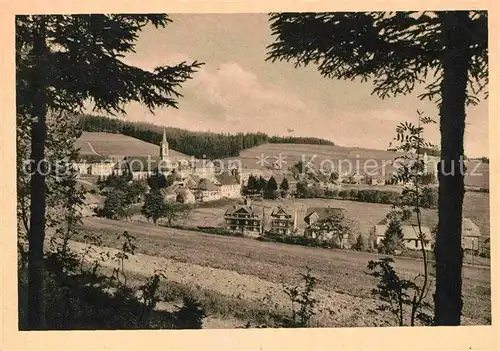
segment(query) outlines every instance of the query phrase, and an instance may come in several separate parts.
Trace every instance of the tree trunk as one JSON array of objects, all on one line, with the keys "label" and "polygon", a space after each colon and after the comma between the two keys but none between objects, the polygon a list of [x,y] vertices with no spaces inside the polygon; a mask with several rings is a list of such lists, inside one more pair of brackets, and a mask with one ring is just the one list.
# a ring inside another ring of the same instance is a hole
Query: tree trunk
[{"label": "tree trunk", "polygon": [[439,218],[435,249],[436,271],[435,314],[435,325],[460,325],[462,305],[462,275],[462,253],[461,242],[462,220],[462,207],[464,195],[464,167],[463,163],[466,95],[467,78],[469,62],[468,42],[469,34],[466,29],[469,21],[467,12],[449,12],[440,14],[443,43],[446,47],[442,60],[443,66],[442,99],[440,110],[441,158],[438,171],[439,179]]},{"label": "tree trunk", "polygon": [[39,16],[38,27],[34,29],[33,44],[33,52],[35,61],[33,68],[33,96],[32,115],[37,120],[32,124],[31,133],[31,159],[34,165],[31,177],[31,198],[30,229],[28,237],[29,244],[28,267],[28,323],[29,329],[41,329],[45,328],[43,301],[43,281],[45,221],[45,210],[46,206],[45,193],[45,180],[44,167],[46,128],[46,116],[47,110],[45,89],[45,59],[47,47],[45,41],[45,25],[43,16]]}]

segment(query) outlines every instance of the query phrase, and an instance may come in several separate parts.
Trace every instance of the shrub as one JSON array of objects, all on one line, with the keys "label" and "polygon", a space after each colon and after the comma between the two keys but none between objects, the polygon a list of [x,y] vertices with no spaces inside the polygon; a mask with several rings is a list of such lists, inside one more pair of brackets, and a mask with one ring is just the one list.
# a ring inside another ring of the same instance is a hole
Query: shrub
[{"label": "shrub", "polygon": [[379,249],[380,252],[386,254],[394,254],[396,250],[400,249],[402,245],[403,235],[402,229],[399,221],[395,219],[391,218],[389,221],[387,229],[384,237],[381,242]]},{"label": "shrub", "polygon": [[356,250],[357,251],[368,251],[369,247],[368,239],[364,236],[361,234],[359,234],[356,239],[356,241],[352,247],[352,249]]},{"label": "shrub", "polygon": [[303,280],[303,287],[298,286],[290,287],[285,287],[284,291],[290,299],[292,307],[292,315],[290,320],[286,321],[284,327],[307,327],[311,326],[311,319],[315,314],[314,309],[318,301],[318,300],[313,297],[313,293],[317,283],[317,278],[312,275],[310,267],[306,267],[306,274],[302,273],[301,276]]}]

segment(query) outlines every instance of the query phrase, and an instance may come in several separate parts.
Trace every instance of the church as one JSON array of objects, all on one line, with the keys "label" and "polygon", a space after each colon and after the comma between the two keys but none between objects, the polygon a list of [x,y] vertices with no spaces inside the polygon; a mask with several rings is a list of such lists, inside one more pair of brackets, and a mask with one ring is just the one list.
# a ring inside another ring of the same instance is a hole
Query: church
[{"label": "church", "polygon": [[169,145],[166,134],[166,129],[164,129],[162,138],[160,145],[159,156],[150,155],[144,156],[127,156],[115,164],[115,173],[122,174],[127,170],[131,173],[133,179],[146,179],[147,177],[157,173],[167,176],[175,172],[176,180],[181,180],[192,174],[202,177],[209,178],[215,176],[215,166],[210,160],[200,159],[181,157],[177,156],[173,157],[169,154]]}]

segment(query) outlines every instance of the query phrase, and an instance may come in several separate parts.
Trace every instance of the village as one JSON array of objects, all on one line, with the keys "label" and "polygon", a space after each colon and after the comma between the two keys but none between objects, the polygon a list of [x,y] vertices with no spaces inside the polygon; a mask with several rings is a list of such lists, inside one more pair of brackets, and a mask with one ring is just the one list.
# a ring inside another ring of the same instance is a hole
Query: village
[{"label": "village", "polygon": [[[363,231],[357,229],[356,223],[361,214],[347,212],[342,206],[318,205],[314,203],[304,205],[299,202],[317,198],[328,198],[340,200],[360,200],[366,202],[388,204],[396,197],[401,186],[393,181],[390,173],[381,174],[379,166],[369,175],[355,172],[348,174],[330,173],[324,174],[315,170],[313,166],[296,165],[284,169],[275,163],[266,168],[239,168],[235,162],[217,166],[210,160],[171,156],[165,130],[159,148],[159,156],[150,155],[128,156],[115,160],[91,157],[83,158],[73,166],[79,171],[83,183],[87,179],[95,179],[103,185],[108,178],[128,176],[128,182],[143,183],[144,193],[137,197],[137,204],[144,200],[144,196],[153,187],[159,188],[165,202],[185,205],[184,209],[189,208],[190,228],[197,227],[204,229],[221,230],[239,236],[284,242],[297,242],[306,245],[375,251],[384,239],[389,223],[386,215]],[[487,246],[481,239],[480,228],[469,218],[463,218],[462,246],[464,250],[477,254]],[[113,191],[113,187],[106,186],[99,190],[95,187],[86,194],[84,216],[95,216],[103,206],[107,195]],[[401,223],[403,246],[405,250],[420,252],[421,248],[415,218],[409,217]],[[424,250],[433,250],[436,222],[430,219],[420,228],[425,237]],[[211,211],[218,214],[211,221],[204,217],[197,219],[195,215],[199,204],[213,204]],[[148,221],[139,214],[135,214],[134,219]],[[435,178],[430,177],[430,187],[435,187]],[[361,199],[364,192],[369,199]],[[424,159],[429,162],[427,154]]]},{"label": "village", "polygon": [[[228,5],[219,13],[215,8],[165,13],[146,12],[102,13],[83,9],[79,13],[18,11],[11,17],[13,72],[10,124],[15,140],[0,138],[13,171],[5,192],[5,217],[15,214],[16,243],[10,245],[17,253],[17,265],[4,275],[17,295],[17,302],[5,301],[6,315],[13,317],[13,330],[136,330],[253,329],[248,336],[257,341],[257,329],[282,335],[281,328],[326,328],[458,326],[492,326],[491,237],[495,235],[495,222],[489,220],[496,204],[490,196],[491,144],[488,61],[488,14],[487,10],[309,12],[293,5],[285,12],[260,11],[252,6],[246,14]],[[283,347],[302,349],[312,346],[278,335]],[[491,349],[482,338],[468,337],[468,349]],[[267,345],[242,342],[232,338],[229,347],[262,348]],[[434,338],[419,338],[419,345],[442,350]],[[362,350],[377,342],[370,338],[350,338],[353,342],[363,341]],[[336,337],[326,337],[323,349],[335,348]],[[380,346],[390,346],[394,339],[382,337]],[[192,342],[191,334],[180,334],[179,341]],[[38,343],[23,337],[27,348]],[[21,349],[22,344],[10,343],[12,349]],[[133,338],[142,347],[145,340]]]}]

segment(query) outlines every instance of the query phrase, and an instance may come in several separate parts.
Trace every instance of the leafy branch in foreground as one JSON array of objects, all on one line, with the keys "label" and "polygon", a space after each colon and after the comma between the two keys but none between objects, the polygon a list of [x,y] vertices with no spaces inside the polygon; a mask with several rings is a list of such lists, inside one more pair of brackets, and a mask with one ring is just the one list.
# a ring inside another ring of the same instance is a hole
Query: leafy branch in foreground
[{"label": "leafy branch in foreground", "polygon": [[373,261],[369,261],[368,268],[371,272],[370,275],[379,279],[379,283],[377,284],[377,288],[372,290],[372,295],[377,296],[383,303],[376,308],[381,311],[389,311],[397,318],[399,326],[405,326],[406,317],[406,309],[410,306],[410,325],[414,326],[416,321],[420,322],[424,325],[428,325],[432,324],[433,318],[423,310],[433,307],[428,303],[424,301],[419,301],[420,295],[427,293],[429,287],[423,287],[428,289],[424,292],[421,287],[414,281],[400,278],[391,264],[395,263],[392,258],[388,257]]},{"label": "leafy branch in foreground", "polygon": [[[411,220],[414,216],[416,224],[410,221],[411,226],[415,234],[417,245],[421,251],[423,259],[423,273],[417,275],[413,281],[401,279],[391,265],[394,261],[390,258],[382,258],[378,262],[370,261],[368,265],[371,275],[380,279],[378,288],[371,292],[387,304],[379,306],[381,310],[388,310],[397,315],[399,324],[404,326],[404,306],[411,305],[410,325],[414,326],[417,320],[425,324],[430,324],[434,319],[421,310],[430,306],[425,300],[428,294],[430,283],[430,274],[428,266],[428,249],[432,234],[424,231],[422,223],[421,203],[423,184],[423,177],[426,173],[427,165],[422,154],[422,147],[432,147],[431,143],[425,142],[422,124],[436,123],[431,119],[418,112],[418,122],[416,126],[409,122],[402,122],[396,129],[396,136],[394,140],[399,143],[391,150],[405,153],[396,159],[400,161],[398,173],[393,176],[398,181],[402,182],[404,186],[403,190],[399,198],[388,215],[389,227],[383,242],[384,246],[391,246],[385,249],[390,249],[389,253],[394,253],[394,248],[390,244],[404,239],[399,223],[406,220]],[[394,236],[394,240],[387,236],[390,234]],[[412,290],[413,296],[408,295]],[[416,282],[422,278],[421,283]]]},{"label": "leafy branch in foreground", "polygon": [[287,323],[289,327],[306,327],[311,326],[311,319],[316,313],[314,310],[318,300],[313,296],[314,290],[317,284],[317,278],[313,276],[309,267],[306,267],[306,273],[300,273],[303,281],[303,286],[285,287],[284,292],[290,298],[292,310],[292,314],[291,318]]}]

